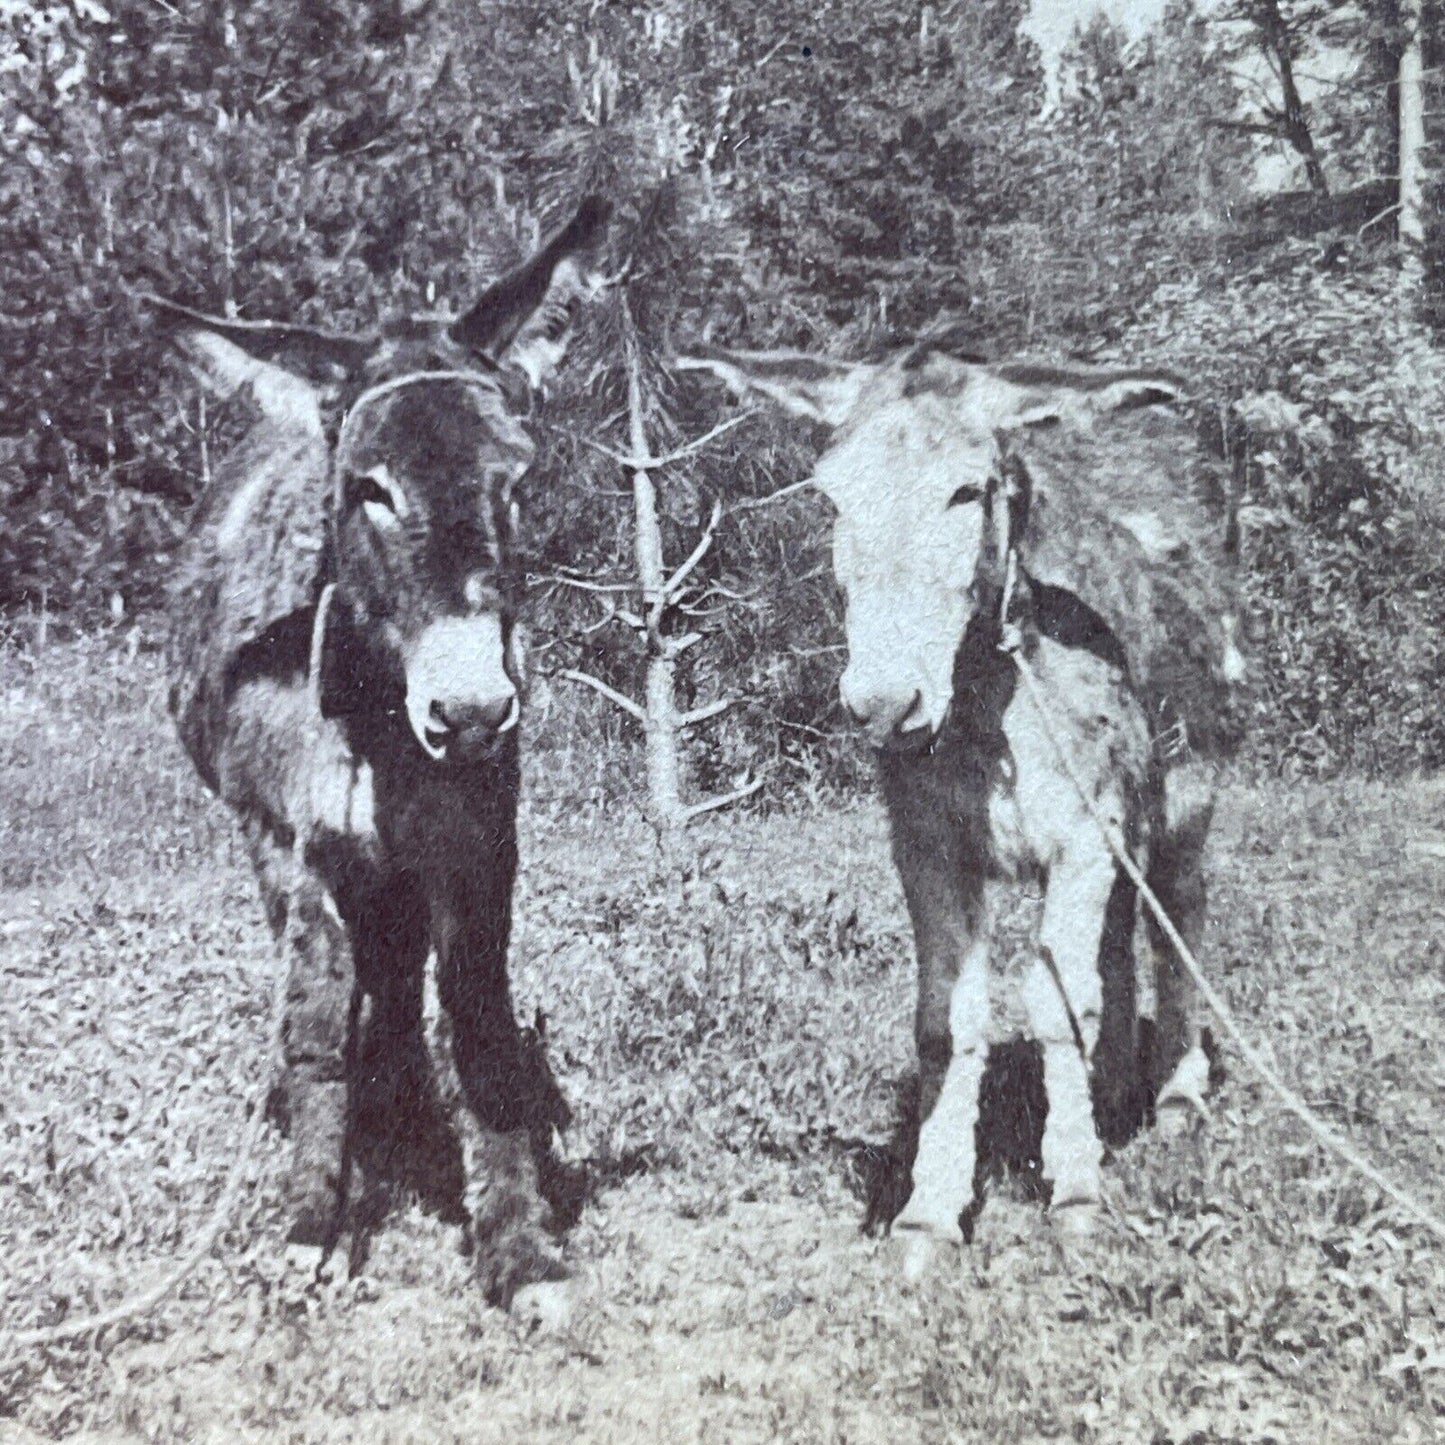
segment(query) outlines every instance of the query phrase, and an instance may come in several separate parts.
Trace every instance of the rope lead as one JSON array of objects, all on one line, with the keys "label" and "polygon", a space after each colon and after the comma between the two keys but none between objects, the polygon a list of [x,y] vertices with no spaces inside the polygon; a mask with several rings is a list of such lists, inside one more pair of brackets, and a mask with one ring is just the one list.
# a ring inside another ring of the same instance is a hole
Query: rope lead
[{"label": "rope lead", "polygon": [[[246,1173],[256,1154],[265,1124],[267,1096],[279,1072],[287,972],[284,967],[278,970],[272,997],[270,1037],[266,1064],[255,1092],[247,1128],[210,1216],[187,1252],[157,1284],[122,1301],[114,1307],[86,1317],[48,1327],[0,1333],[0,1350],[16,1352],[50,1346],[65,1340],[87,1335],[154,1310],[193,1273],[212,1249],[231,1218]],[[17,1361],[0,1356],[0,1370],[12,1367]]]},{"label": "rope lead", "polygon": [[1000,649],[1009,654],[1041,719],[1045,733],[1071,783],[1116,860],[1143,898],[1198,990],[1246,1062],[1291,1113],[1301,1121],[1316,1141],[1384,1193],[1440,1240],[1445,1242],[1445,1221],[1382,1172],[1324,1122],[1284,1080],[1244,1032],[1226,1001],[1209,983],[1193,953],[1149,885],[1122,838],[1098,809],[1083,781],[1035,669],[1023,654],[1019,628],[1006,622]]}]

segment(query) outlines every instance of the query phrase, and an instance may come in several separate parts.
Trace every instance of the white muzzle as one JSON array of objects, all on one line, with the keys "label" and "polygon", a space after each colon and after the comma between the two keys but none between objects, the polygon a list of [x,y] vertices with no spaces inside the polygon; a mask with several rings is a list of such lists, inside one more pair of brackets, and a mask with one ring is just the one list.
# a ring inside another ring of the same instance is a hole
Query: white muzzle
[{"label": "white muzzle", "polygon": [[439,618],[426,628],[406,659],[406,710],[412,731],[430,758],[443,759],[451,743],[459,739],[495,738],[513,729],[520,717],[520,701],[516,686],[506,669],[506,652],[501,619],[496,613],[480,613],[472,616]]}]

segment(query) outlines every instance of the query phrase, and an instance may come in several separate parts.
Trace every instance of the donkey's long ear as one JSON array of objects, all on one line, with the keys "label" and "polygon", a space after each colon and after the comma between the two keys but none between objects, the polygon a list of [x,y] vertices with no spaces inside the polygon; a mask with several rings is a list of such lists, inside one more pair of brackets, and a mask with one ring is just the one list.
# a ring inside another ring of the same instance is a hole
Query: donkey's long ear
[{"label": "donkey's long ear", "polygon": [[[172,303],[148,300],[191,367],[205,385],[225,399],[247,393],[261,415],[220,462],[192,514],[190,540],[172,590],[173,683],[170,703],[183,739],[205,778],[217,785],[216,757],[224,708],[234,669],[243,652],[282,625],[309,636],[309,619],[324,582],[326,529],[330,492],[330,450],[319,406],[324,388],[359,365],[371,349],[368,340],[280,325],[226,321]],[[286,367],[267,358],[284,355]]]},{"label": "donkey's long ear", "polygon": [[713,373],[741,397],[758,396],[771,401],[790,414],[837,427],[848,419],[875,367],[861,363],[852,363],[787,351],[750,352],[695,345],[689,354],[676,357],[674,364],[678,370],[701,370]]},{"label": "donkey's long ear", "polygon": [[[1163,564],[1190,550],[1205,552],[1224,534],[1216,525],[1225,501],[1188,420],[1167,404],[1183,397],[1183,383],[1167,373],[1066,370],[1027,365],[978,368],[964,397],[980,421],[1009,437],[1009,447],[1026,458],[1038,512],[1051,511],[1053,520],[1045,530],[1034,529],[1033,544],[1053,555],[1060,570],[1071,555],[1083,566],[1090,531],[1102,529],[1131,539],[1146,565]],[[1095,539],[1105,551],[1116,545],[1110,536]]]},{"label": "donkey's long ear", "polygon": [[153,312],[201,381],[217,394],[228,399],[248,386],[263,416],[277,425],[320,427],[319,398],[322,389],[354,372],[376,348],[377,339],[282,323],[234,320],[212,316],[157,296],[143,295],[137,298]]},{"label": "donkey's long ear", "polygon": [[1160,403],[1178,402],[1188,394],[1181,378],[1165,371],[1128,371],[1013,363],[980,368],[979,379],[994,383],[988,405],[995,411],[994,424],[1001,427],[1026,426],[1065,420],[1086,424],[1094,417]]},{"label": "donkey's long ear", "polygon": [[576,312],[598,285],[591,266],[603,240],[611,208],[601,197],[586,196],[570,221],[528,261],[494,283],[450,329],[450,338],[465,349],[524,371],[537,386],[561,363]]}]

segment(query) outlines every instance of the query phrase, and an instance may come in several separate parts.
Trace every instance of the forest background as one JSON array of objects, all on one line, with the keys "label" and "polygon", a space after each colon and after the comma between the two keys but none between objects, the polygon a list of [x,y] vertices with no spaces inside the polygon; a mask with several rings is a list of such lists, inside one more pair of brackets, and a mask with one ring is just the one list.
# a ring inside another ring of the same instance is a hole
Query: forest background
[{"label": "forest background", "polygon": [[279,7],[232,0],[0,0],[0,622],[12,646],[32,648],[68,631],[112,631],[121,645],[151,647],[170,558],[229,426],[165,354],[135,292],[150,289],[219,314],[369,329],[387,311],[458,309],[590,188],[617,205],[607,288],[547,403],[543,453],[527,487],[525,538],[535,629],[534,745],[635,748],[639,728],[607,695],[639,696],[652,638],[635,608],[635,480],[619,462],[640,434],[654,453],[686,453],[652,475],[671,565],[701,553],[668,603],[678,711],[703,713],[688,730],[687,786],[722,793],[859,777],[861,756],[836,707],[842,614],[827,562],[828,504],[807,490],[764,501],[809,472],[815,437],[761,415],[709,436],[736,409],[715,390],[669,375],[667,355],[693,338],[858,356],[933,334],[960,351],[1169,366],[1189,379],[1200,437],[1229,467],[1238,504],[1242,595],[1253,659],[1250,759],[1269,772],[1404,771],[1445,763],[1445,412],[1442,33],[1434,0],[1225,0],[1204,10],[1176,3],[1142,35],[1093,20],[1046,75],[1020,0],[891,1],[307,0]]}]

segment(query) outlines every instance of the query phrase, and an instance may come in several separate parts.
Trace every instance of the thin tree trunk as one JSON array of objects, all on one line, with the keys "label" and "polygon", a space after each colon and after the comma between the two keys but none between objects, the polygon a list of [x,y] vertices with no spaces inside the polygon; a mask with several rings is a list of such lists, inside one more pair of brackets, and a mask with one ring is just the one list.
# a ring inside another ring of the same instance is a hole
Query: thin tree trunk
[{"label": "thin tree trunk", "polygon": [[[666,604],[664,567],[656,488],[649,470],[635,467],[632,471],[634,514],[634,549],[646,623],[647,662],[644,707],[645,756],[648,794],[647,813],[665,861],[673,865],[681,854],[686,815],[681,796],[681,770],[675,690],[675,660],[661,626]],[[649,456],[642,401],[640,355],[631,314],[624,297],[623,313],[626,354],[630,451],[636,459]]]},{"label": "thin tree trunk", "polygon": [[1293,70],[1293,36],[1280,11],[1277,0],[1257,0],[1254,18],[1268,53],[1273,57],[1281,85],[1282,107],[1276,118],[1280,134],[1302,159],[1311,190],[1318,196],[1326,197],[1330,194],[1322,163],[1307,122],[1306,109],[1299,92]]},{"label": "thin tree trunk", "polygon": [[224,54],[225,77],[220,105],[216,115],[217,148],[220,168],[220,198],[224,278],[223,315],[232,319],[238,315],[236,292],[236,254],[233,207],[232,180],[238,118],[235,74],[237,38],[233,0],[223,0],[221,41]]},{"label": "thin tree trunk", "polygon": [[1400,246],[1402,299],[1410,304],[1423,286],[1425,237],[1424,188],[1425,119],[1422,46],[1423,0],[1400,0],[1401,19],[1407,31],[1399,68],[1399,191],[1398,233]]},{"label": "thin tree trunk", "polygon": [[[755,777],[727,791],[684,803],[686,775],[684,741],[689,731],[722,715],[736,699],[723,695],[684,710],[678,709],[676,691],[678,660],[690,648],[704,640],[706,632],[686,627],[684,598],[695,585],[694,574],[712,546],[722,514],[721,504],[715,502],[711,517],[691,554],[669,573],[665,566],[655,474],[700,450],[743,418],[726,421],[682,448],[657,457],[649,448],[642,383],[642,351],[627,299],[619,296],[623,357],[627,391],[628,453],[610,453],[632,480],[634,557],[641,600],[640,614],[617,611],[612,616],[641,633],[646,649],[646,677],[642,700],[629,697],[593,675],[569,667],[561,675],[605,697],[643,728],[646,777],[646,816],[653,829],[669,888],[680,887],[686,862],[691,858],[687,829],[692,820],[752,797],[764,784]],[[575,586],[590,586],[579,579],[565,579]]]}]

